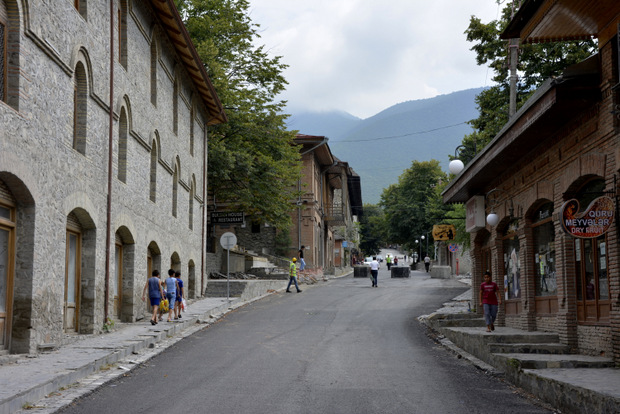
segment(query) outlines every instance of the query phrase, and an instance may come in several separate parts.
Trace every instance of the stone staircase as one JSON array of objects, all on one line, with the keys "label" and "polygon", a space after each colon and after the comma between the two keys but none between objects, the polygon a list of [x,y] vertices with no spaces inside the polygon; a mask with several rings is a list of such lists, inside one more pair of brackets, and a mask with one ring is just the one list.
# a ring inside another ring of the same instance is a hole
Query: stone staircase
[{"label": "stone staircase", "polygon": [[572,353],[569,347],[561,343],[557,334],[537,331],[530,332],[504,327],[499,327],[492,333],[486,333],[484,318],[472,313],[433,315],[428,320],[430,325],[459,347],[479,359],[505,373],[519,372],[525,369],[576,368],[610,368],[614,367],[613,359],[601,356],[592,356]]}]

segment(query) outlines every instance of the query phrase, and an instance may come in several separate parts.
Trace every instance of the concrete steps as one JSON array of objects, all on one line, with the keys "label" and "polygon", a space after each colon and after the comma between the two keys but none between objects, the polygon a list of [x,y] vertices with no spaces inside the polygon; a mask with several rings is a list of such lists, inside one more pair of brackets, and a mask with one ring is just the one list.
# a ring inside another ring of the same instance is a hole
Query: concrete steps
[{"label": "concrete steps", "polygon": [[511,343],[507,344],[503,343],[490,343],[488,346],[491,353],[499,353],[534,354],[569,354],[570,350],[568,346],[558,343]]},{"label": "concrete steps", "polygon": [[506,354],[495,354],[493,355],[500,364],[521,370],[526,369],[546,369],[569,368],[614,368],[614,363],[612,358],[577,354],[561,355],[536,354],[514,353],[508,353]]}]

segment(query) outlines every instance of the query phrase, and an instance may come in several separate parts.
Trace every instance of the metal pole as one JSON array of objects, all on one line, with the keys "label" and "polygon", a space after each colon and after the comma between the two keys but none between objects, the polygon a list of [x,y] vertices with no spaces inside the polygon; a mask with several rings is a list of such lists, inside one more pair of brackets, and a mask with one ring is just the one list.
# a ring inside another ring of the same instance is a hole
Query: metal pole
[{"label": "metal pole", "polygon": [[230,287],[229,272],[229,268],[230,264],[229,259],[229,255],[230,249],[227,249],[227,300],[230,301]]}]

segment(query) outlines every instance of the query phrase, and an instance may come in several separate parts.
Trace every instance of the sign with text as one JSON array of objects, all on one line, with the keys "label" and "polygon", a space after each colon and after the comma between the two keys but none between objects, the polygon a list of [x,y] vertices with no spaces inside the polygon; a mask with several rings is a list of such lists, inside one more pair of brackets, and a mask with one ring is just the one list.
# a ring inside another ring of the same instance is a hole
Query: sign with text
[{"label": "sign with text", "polygon": [[613,223],[615,212],[613,199],[607,196],[602,196],[593,200],[584,212],[579,213],[580,206],[578,200],[572,199],[565,202],[561,209],[562,226],[565,232],[576,238],[595,238],[606,233]]},{"label": "sign with text", "polygon": [[240,224],[244,222],[244,212],[211,212],[211,224]]}]

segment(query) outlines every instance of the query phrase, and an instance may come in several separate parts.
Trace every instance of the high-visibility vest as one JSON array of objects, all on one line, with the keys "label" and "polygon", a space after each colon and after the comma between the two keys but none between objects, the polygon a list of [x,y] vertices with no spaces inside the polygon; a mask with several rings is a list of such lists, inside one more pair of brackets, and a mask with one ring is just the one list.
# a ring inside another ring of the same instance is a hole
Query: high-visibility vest
[{"label": "high-visibility vest", "polygon": [[294,262],[291,262],[289,271],[290,277],[296,277],[296,270],[297,270],[296,266]]}]

